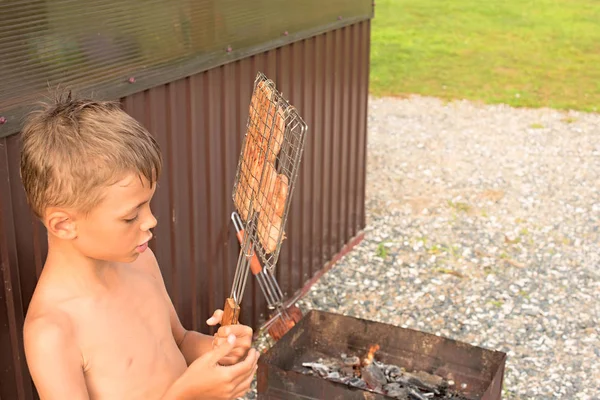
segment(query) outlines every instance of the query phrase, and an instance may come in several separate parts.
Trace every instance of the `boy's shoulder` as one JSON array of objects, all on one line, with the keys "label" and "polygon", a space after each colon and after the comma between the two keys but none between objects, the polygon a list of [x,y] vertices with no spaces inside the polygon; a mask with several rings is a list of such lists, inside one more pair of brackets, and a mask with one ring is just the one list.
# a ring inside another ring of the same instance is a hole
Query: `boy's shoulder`
[{"label": "boy's shoulder", "polygon": [[25,319],[24,326],[24,339],[26,348],[31,345],[35,346],[38,344],[55,345],[61,342],[66,344],[66,339],[71,339],[74,332],[72,321],[68,314],[57,307],[48,306],[41,309],[30,308]]},{"label": "boy's shoulder", "polygon": [[66,287],[57,288],[53,284],[53,279],[46,279],[43,273],[35,288],[31,301],[29,305],[24,323],[24,336],[37,337],[44,334],[46,327],[50,335],[55,335],[61,332],[68,333],[72,329],[71,319],[65,309],[61,305],[69,300],[72,295]]}]

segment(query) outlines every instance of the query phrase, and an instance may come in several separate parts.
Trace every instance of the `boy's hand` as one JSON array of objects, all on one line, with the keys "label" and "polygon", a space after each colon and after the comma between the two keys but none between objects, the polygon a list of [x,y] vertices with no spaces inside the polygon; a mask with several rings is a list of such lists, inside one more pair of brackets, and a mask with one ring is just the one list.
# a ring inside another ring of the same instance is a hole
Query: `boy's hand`
[{"label": "boy's hand", "polygon": [[[223,326],[218,329],[214,336],[213,344],[213,348],[220,346],[225,342],[230,334],[235,335],[236,339],[235,344],[231,351],[222,358],[218,363],[222,365],[231,365],[235,364],[246,357],[250,348],[251,348],[253,331],[250,327],[239,324],[234,325]],[[213,326],[221,322],[223,313],[223,310],[216,310],[211,318],[207,319],[207,324]]]},{"label": "boy's hand", "polygon": [[185,388],[184,393],[194,398],[217,400],[230,400],[243,396],[249,389],[257,367],[258,353],[254,348],[250,350],[245,360],[232,366],[222,366],[217,363],[232,351],[236,344],[236,337],[232,335],[225,341],[194,361],[188,368],[184,375],[182,384]]}]

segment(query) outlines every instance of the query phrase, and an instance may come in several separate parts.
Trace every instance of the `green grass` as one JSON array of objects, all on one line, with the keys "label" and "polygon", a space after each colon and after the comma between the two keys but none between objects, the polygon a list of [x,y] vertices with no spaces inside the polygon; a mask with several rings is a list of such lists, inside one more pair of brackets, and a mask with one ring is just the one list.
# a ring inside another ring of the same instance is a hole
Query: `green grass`
[{"label": "green grass", "polygon": [[377,0],[372,29],[371,78],[371,93],[377,96],[385,95],[402,96],[410,94],[430,95],[447,99],[467,99],[489,103],[506,103],[514,106],[547,107],[593,111],[600,106],[600,1],[594,0]]}]

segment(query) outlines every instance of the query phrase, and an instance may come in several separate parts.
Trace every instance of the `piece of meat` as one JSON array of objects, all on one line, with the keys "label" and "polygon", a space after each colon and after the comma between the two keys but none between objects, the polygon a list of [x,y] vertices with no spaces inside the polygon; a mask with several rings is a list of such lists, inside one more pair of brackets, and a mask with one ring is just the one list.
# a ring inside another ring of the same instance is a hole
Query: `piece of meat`
[{"label": "piece of meat", "polygon": [[278,174],[273,163],[266,163],[265,168],[264,175],[258,195],[257,207],[257,211],[266,210],[270,212],[274,211],[279,217],[283,216],[289,188],[289,180],[287,176],[283,174]]},{"label": "piece of meat", "polygon": [[267,157],[270,162],[275,162],[276,159],[280,151],[284,139],[285,127],[285,117],[281,107],[277,106],[276,109],[271,109],[267,115],[266,122],[266,131],[265,149],[268,153]]},{"label": "piece of meat", "polygon": [[274,188],[273,203],[274,201],[275,214],[282,218],[284,212],[288,194],[289,186],[289,180],[287,176],[283,174],[279,174],[277,177]]},{"label": "piece of meat", "polygon": [[282,108],[272,100],[273,96],[273,91],[265,82],[261,81],[257,86],[256,90],[252,98],[249,110],[250,114],[249,135],[254,138],[262,153],[268,153],[267,158],[269,162],[274,162],[280,151],[283,142],[285,130],[285,115]]},{"label": "piece of meat", "polygon": [[268,211],[273,209],[274,207],[271,200],[274,192],[277,178],[277,172],[275,167],[272,163],[266,162],[264,165],[264,173],[258,194],[257,199],[257,210],[260,211],[264,210]]},{"label": "piece of meat", "polygon": [[[276,250],[282,226],[282,218],[273,212],[270,213],[264,210],[259,213],[258,224],[258,235],[261,244],[267,254],[273,253]],[[283,234],[282,240],[285,240],[285,234]]]},{"label": "piece of meat", "polygon": [[[259,195],[261,200],[258,206],[260,209],[258,221],[258,234],[260,242],[268,255],[276,250],[282,226],[282,218],[288,193],[288,177],[282,174],[277,174],[274,168],[267,167],[266,178],[268,175],[268,179],[263,181],[264,185],[260,186],[266,191],[261,190]],[[282,241],[285,239],[285,233],[283,233]]]},{"label": "piece of meat", "polygon": [[258,212],[258,222],[257,233],[259,237],[259,241],[267,254],[271,253],[276,250],[279,238],[286,235],[281,233],[282,227],[282,218],[289,190],[289,178],[282,174],[278,174],[275,166],[275,162],[283,143],[285,131],[285,115],[282,108],[273,102],[273,90],[264,82],[259,82],[251,99],[248,131],[246,138],[246,144],[237,191],[234,197],[235,204],[243,220],[248,221],[250,201],[253,197],[252,206],[254,212]]},{"label": "piece of meat", "polygon": [[253,174],[256,168],[257,156],[256,144],[251,140],[247,140],[244,151],[240,168],[240,175],[234,198],[235,205],[242,219],[247,221],[250,207],[250,201],[258,185],[257,181],[253,178]]},{"label": "piece of meat", "polygon": [[245,221],[249,220],[248,219],[250,204],[250,193],[248,180],[246,176],[242,174],[240,177],[234,199],[235,206],[239,213],[241,218]]}]

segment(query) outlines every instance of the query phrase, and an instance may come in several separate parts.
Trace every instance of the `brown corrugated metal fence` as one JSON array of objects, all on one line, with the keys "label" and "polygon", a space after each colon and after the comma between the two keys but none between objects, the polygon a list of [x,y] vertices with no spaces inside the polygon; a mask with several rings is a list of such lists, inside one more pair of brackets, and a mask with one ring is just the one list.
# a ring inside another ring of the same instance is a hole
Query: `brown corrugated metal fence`
[{"label": "brown corrugated metal fence", "polygon": [[[309,127],[299,180],[286,230],[288,238],[283,244],[276,277],[289,297],[297,291],[365,226],[364,208],[370,21],[366,20],[237,61],[123,98],[123,108],[140,121],[157,137],[165,157],[165,169],[152,205],[158,222],[152,246],[159,260],[167,287],[185,328],[208,332],[205,321],[213,310],[222,307],[230,289],[239,249],[230,217],[233,207],[231,194],[252,87],[257,71],[263,71],[299,110]],[[0,399],[31,399],[34,394],[22,352],[22,329],[23,319],[43,264],[47,248],[44,228],[30,216],[21,186],[18,167],[19,147],[17,134],[0,139],[0,265],[3,282],[0,286]],[[242,303],[242,321],[257,328],[264,319],[266,305],[253,278]]]}]

